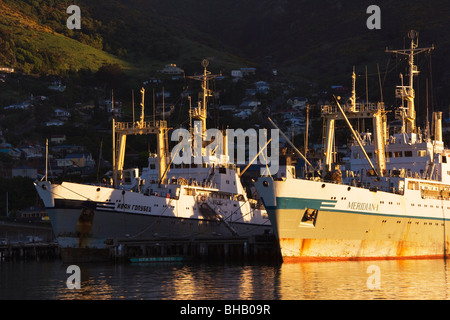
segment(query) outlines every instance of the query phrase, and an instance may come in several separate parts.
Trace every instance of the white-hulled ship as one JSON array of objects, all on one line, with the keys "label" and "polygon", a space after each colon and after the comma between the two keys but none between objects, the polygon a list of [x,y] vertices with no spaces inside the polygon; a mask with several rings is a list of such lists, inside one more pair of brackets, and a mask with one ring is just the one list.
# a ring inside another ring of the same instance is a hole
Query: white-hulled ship
[{"label": "white-hulled ship", "polygon": [[[409,65],[409,83],[395,87],[396,98],[401,99],[401,106],[395,113],[401,124],[401,131],[390,135],[384,103],[357,103],[355,93],[355,77],[354,73],[352,96],[343,107],[336,98],[336,105],[322,106],[322,115],[326,121],[325,156],[322,178],[296,178],[291,172],[291,167],[287,166],[285,179],[275,179],[269,176],[259,178],[256,187],[268,213],[278,240],[283,261],[341,259],[374,259],[446,257],[449,253],[450,183],[450,150],[445,148],[442,139],[441,112],[434,112],[433,138],[424,130],[424,135],[416,125],[414,79],[419,72],[414,62],[415,55],[434,48],[418,48],[417,35],[413,30],[410,34],[411,45],[409,49],[387,51],[407,56]],[[346,120],[354,137],[348,167],[341,172],[333,162],[334,130],[336,120]],[[350,125],[352,119],[372,119],[373,133],[357,133]]]},{"label": "white-hulled ship", "polygon": [[[107,257],[109,248],[116,245],[122,240],[185,239],[242,237],[273,232],[266,212],[261,203],[249,197],[241,182],[239,169],[228,158],[225,147],[224,154],[210,154],[206,163],[173,165],[166,147],[166,135],[168,130],[166,121],[144,121],[144,89],[142,89],[142,109],[140,121],[130,123],[113,121],[113,140],[115,148],[113,155],[113,184],[106,186],[63,182],[59,184],[53,184],[48,181],[35,181],[35,187],[46,208],[64,260],[88,260]],[[141,176],[138,169],[123,170],[127,134],[157,134],[157,153],[149,156],[148,167],[143,169]],[[208,81],[214,77],[206,68],[205,63],[203,74],[191,78],[202,81],[203,99],[196,108],[190,109],[190,116],[202,122],[202,128],[206,128],[207,100],[211,93],[208,87]],[[205,154],[205,146],[202,146],[202,154]]]}]

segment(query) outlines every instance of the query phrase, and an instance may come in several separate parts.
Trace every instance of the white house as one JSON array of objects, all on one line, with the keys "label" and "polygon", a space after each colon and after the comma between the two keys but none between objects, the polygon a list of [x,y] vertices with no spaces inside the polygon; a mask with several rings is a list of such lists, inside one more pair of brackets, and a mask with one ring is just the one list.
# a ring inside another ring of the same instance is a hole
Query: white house
[{"label": "white house", "polygon": [[26,159],[38,158],[42,158],[43,156],[43,154],[40,146],[26,145],[28,146],[20,147],[20,149],[25,155]]},{"label": "white house", "polygon": [[249,108],[251,109],[256,107],[260,105],[262,103],[256,100],[249,100],[247,101],[243,101],[240,105],[239,107],[242,109],[245,108]]},{"label": "white house", "polygon": [[233,116],[238,117],[240,117],[238,118],[244,119],[248,118],[252,113],[252,110],[250,109],[245,109],[243,110]]},{"label": "white house", "polygon": [[64,84],[63,86],[60,80],[58,81],[54,81],[49,87],[48,85],[48,89],[56,91],[63,92],[65,91],[66,87]]},{"label": "white house", "polygon": [[234,78],[242,78],[243,76],[243,74],[241,70],[231,70],[231,76]]},{"label": "white house", "polygon": [[3,108],[6,110],[9,109],[18,109],[27,110],[31,105],[32,104],[28,101],[23,101],[25,102],[14,104]]},{"label": "white house", "polygon": [[270,89],[270,85],[267,82],[263,81],[257,81],[259,82],[255,82],[255,85],[257,92],[266,94],[267,93],[268,93]]},{"label": "white house", "polygon": [[176,64],[168,64],[163,68],[165,69],[160,70],[161,73],[170,74],[180,74],[184,73],[184,70],[176,66]]},{"label": "white house", "polygon": [[233,111],[237,108],[236,107],[235,105],[220,105],[219,108],[220,110],[225,111]]},{"label": "white house", "polygon": [[68,119],[71,115],[72,114],[68,111],[63,109],[61,109],[58,108],[54,110],[54,116],[60,119],[64,120],[68,120]]},{"label": "white house", "polygon": [[64,125],[64,122],[63,121],[54,119],[54,120],[47,121],[46,123],[45,123],[47,127],[52,126],[60,126]]},{"label": "white house", "polygon": [[289,99],[288,98],[287,104],[291,106],[294,109],[301,109],[305,108],[307,103],[308,103],[308,99],[304,97],[294,97]]}]

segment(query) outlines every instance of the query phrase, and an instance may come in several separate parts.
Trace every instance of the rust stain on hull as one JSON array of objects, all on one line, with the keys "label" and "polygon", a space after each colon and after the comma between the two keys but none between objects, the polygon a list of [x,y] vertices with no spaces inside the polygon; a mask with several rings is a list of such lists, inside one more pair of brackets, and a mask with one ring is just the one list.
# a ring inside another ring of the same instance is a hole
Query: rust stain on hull
[{"label": "rust stain on hull", "polygon": [[269,216],[275,214],[278,224],[277,233],[283,261],[321,261],[344,260],[372,260],[395,259],[420,259],[441,258],[450,257],[450,232],[447,231],[450,222],[433,219],[414,218],[410,217],[374,215],[330,210],[319,211],[316,223],[312,225],[301,223],[304,210],[286,209],[280,209],[275,212],[269,212]]},{"label": "rust stain on hull", "polygon": [[94,210],[93,210],[89,208],[83,208],[77,222],[77,233],[79,240],[78,239],[78,244],[79,248],[86,248],[88,245],[89,237],[91,236],[94,216]]},{"label": "rust stain on hull", "polygon": [[408,259],[429,259],[450,257],[449,254],[444,255],[442,250],[433,250],[429,248],[424,248],[422,252],[416,247],[414,243],[404,240],[398,241],[381,241],[359,240],[347,240],[341,239],[337,240],[327,239],[305,239],[283,238],[279,240],[283,258],[283,262],[314,261],[373,260]]},{"label": "rust stain on hull", "polygon": [[[431,259],[443,259],[445,255],[429,255],[425,256],[409,256],[397,257],[399,256],[391,257],[316,257],[312,256],[292,257],[287,256],[283,258],[283,263],[309,262],[316,262],[339,261],[363,261],[386,260],[401,260],[418,259],[416,260],[424,259],[422,260]],[[450,255],[446,255],[445,258],[450,258]]]}]

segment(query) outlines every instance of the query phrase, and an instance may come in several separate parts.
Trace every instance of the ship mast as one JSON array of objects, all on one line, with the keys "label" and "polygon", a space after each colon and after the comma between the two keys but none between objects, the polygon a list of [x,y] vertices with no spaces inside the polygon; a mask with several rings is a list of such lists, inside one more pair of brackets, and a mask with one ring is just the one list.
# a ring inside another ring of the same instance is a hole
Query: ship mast
[{"label": "ship mast", "polygon": [[413,89],[414,76],[418,74],[419,72],[417,67],[414,63],[414,56],[420,53],[433,50],[434,46],[426,48],[418,48],[418,32],[411,30],[408,34],[409,39],[411,40],[410,49],[396,50],[392,50],[386,49],[386,53],[392,53],[404,55],[408,56],[409,72],[409,84],[407,85],[402,84],[401,86],[397,86],[395,91],[396,97],[402,99],[402,105],[405,100],[407,105],[405,108],[405,115],[403,114],[403,110],[401,111],[402,127],[406,125],[405,129],[406,133],[416,133],[416,115],[414,102],[415,94],[414,87]]},{"label": "ship mast", "polygon": [[210,71],[206,70],[210,62],[206,59],[204,59],[201,64],[204,68],[203,74],[200,75],[188,76],[188,78],[195,80],[201,81],[202,95],[202,100],[198,102],[198,107],[190,109],[190,117],[200,120],[202,123],[202,136],[206,131],[207,106],[208,97],[212,96],[212,92],[209,88],[209,81],[221,75],[212,75]]},{"label": "ship mast", "polygon": [[[206,124],[207,114],[207,109],[208,97],[212,97],[212,90],[209,89],[209,81],[221,75],[214,75],[209,71],[207,69],[209,62],[207,59],[203,59],[201,63],[204,69],[203,74],[191,76],[188,76],[188,78],[195,80],[201,81],[202,95],[201,101],[198,101],[198,106],[194,108],[190,107],[189,111],[190,119],[195,119],[200,120],[202,125],[201,132],[196,132],[197,135],[201,136],[201,141],[204,141],[205,136],[207,128]],[[199,142],[194,140],[194,144]],[[202,146],[202,154],[203,152],[203,144]],[[196,129],[194,125],[194,131]],[[196,150],[195,146],[193,150]]]}]

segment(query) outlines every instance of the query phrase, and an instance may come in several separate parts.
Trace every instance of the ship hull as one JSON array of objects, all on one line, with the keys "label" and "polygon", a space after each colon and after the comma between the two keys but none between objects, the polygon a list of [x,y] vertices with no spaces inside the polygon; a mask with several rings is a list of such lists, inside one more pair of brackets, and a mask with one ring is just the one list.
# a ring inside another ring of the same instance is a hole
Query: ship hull
[{"label": "ship hull", "polygon": [[[169,239],[175,241],[184,239],[197,240],[204,238],[229,238],[233,236],[230,230],[221,222],[214,220],[193,219],[137,214],[81,208],[48,208],[47,212],[50,218],[54,232],[60,247],[61,257],[63,261],[91,262],[102,261],[110,259],[110,249],[115,247],[123,241],[145,241]],[[267,233],[271,231],[270,225],[257,225],[245,223],[233,223],[233,231],[242,236],[249,236]]]},{"label": "ship hull", "polygon": [[[341,185],[297,179],[282,181],[274,181],[269,178],[262,178],[257,184],[257,188],[263,200],[280,246],[281,254],[284,262],[304,260],[352,260],[422,258],[440,258],[448,256],[449,243],[447,213],[447,200],[423,199],[412,194],[408,196],[369,190]],[[428,210],[423,210],[426,202]],[[263,181],[268,181],[264,187]]]},{"label": "ship hull", "polygon": [[[307,260],[346,260],[369,259],[418,258],[444,258],[444,235],[440,221],[436,227],[436,221],[410,218],[394,218],[390,216],[375,216],[328,211],[318,211],[319,220],[315,228],[303,227],[294,228],[286,227],[286,224],[293,225],[300,225],[302,217],[291,210],[270,210],[268,215],[277,219],[280,227],[285,229],[279,232],[279,242],[282,256],[284,261]],[[398,225],[406,225],[405,230]]]},{"label": "ship hull", "polygon": [[226,239],[237,236],[246,237],[271,233],[272,229],[265,211],[251,207],[249,203],[237,200],[226,202],[219,198],[209,198],[199,192],[207,192],[208,189],[198,188],[199,195],[192,195],[192,186],[183,186],[179,195],[173,197],[156,195],[147,195],[142,193],[104,187],[71,183],[53,184],[46,182],[36,183],[36,189],[44,203],[60,248],[62,259],[68,261],[94,261],[108,259],[109,252],[118,249],[121,243],[130,241],[141,242],[168,240],[187,240],[192,241],[204,238]]}]

